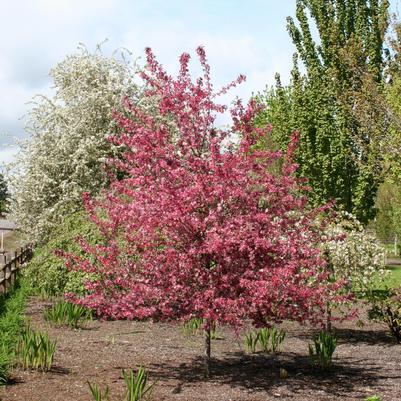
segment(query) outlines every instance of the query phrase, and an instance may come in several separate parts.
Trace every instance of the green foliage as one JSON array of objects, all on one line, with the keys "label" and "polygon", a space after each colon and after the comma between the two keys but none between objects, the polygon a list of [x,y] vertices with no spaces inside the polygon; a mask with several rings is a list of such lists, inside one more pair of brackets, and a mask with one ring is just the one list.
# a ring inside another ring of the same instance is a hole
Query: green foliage
[{"label": "green foliage", "polygon": [[265,327],[260,329],[256,331],[250,332],[245,334],[245,344],[248,350],[253,353],[257,350],[259,344],[259,349],[263,352],[270,353],[274,353],[279,351],[285,339],[286,334],[284,330],[279,329],[274,326],[270,327]]},{"label": "green foliage", "polygon": [[[192,318],[184,323],[183,326],[183,331],[186,336],[192,336],[196,335],[203,334],[204,329],[203,328],[204,324],[204,320],[201,318]],[[216,332],[216,325],[212,324],[211,332],[210,337],[211,335],[211,339],[215,339],[217,335]]]},{"label": "green foliage", "polygon": [[49,321],[57,325],[63,325],[68,326],[72,328],[77,328],[82,325],[88,320],[92,319],[92,312],[86,308],[82,306],[73,304],[69,302],[64,301],[60,301],[52,307],[48,309],[44,312],[44,317],[46,321]]},{"label": "green foliage", "polygon": [[370,396],[364,399],[366,400],[363,401],[382,401],[381,397],[380,397],[376,395],[372,395],[374,396]]},{"label": "green foliage", "polygon": [[203,319],[201,318],[192,318],[184,323],[183,326],[183,331],[185,335],[190,336],[196,335],[200,334],[203,330]]},{"label": "green foliage", "polygon": [[[130,369],[129,371],[122,370],[122,375],[125,383],[126,389],[125,395],[123,401],[143,401],[152,399],[152,394],[154,383],[149,385],[148,378],[148,374],[144,368],[140,367],[136,374]],[[93,399],[96,401],[109,401],[109,388],[107,385],[103,393],[97,384],[88,383]]]},{"label": "green foliage", "polygon": [[22,334],[18,347],[18,352],[20,364],[23,369],[30,369],[39,370],[43,372],[50,370],[52,366],[56,347],[56,341],[51,341],[49,337],[46,333],[36,332],[27,327]]},{"label": "green foliage", "polygon": [[148,374],[141,366],[135,375],[132,370],[125,371],[124,369],[122,372],[125,384],[127,388],[126,395],[124,401],[138,401],[148,399],[150,399],[154,384],[149,385],[148,380]]},{"label": "green foliage", "polygon": [[388,289],[374,292],[370,294],[369,300],[371,304],[371,308],[369,311],[369,318],[373,320],[385,323],[388,327],[391,333],[398,343],[401,343],[401,287],[397,289]]},{"label": "green foliage", "polygon": [[251,331],[251,332],[245,334],[245,340],[244,340],[246,348],[247,348],[248,352],[255,353],[257,348],[257,346],[259,339],[259,333],[255,331]]},{"label": "green foliage", "polygon": [[401,186],[396,182],[394,182],[390,179],[388,179],[382,183],[377,193],[376,206],[378,212],[375,220],[372,225],[378,236],[383,242],[393,241],[396,236],[400,242],[401,236]]},{"label": "green foliage", "polygon": [[37,295],[54,296],[59,296],[67,292],[71,292],[81,294],[85,292],[84,283],[85,280],[89,280],[94,276],[80,272],[72,272],[67,270],[65,266],[65,260],[55,254],[55,250],[60,250],[78,255],[83,255],[82,249],[76,242],[77,237],[83,237],[90,243],[94,244],[100,242],[100,236],[97,228],[88,218],[85,212],[77,212],[66,218],[63,224],[53,231],[49,241],[45,244],[35,249],[33,258],[28,265],[23,271],[23,273],[29,283],[33,293]]},{"label": "green foliage", "polygon": [[[297,23],[289,16],[287,28],[297,51],[294,60],[290,86],[283,87],[277,75],[275,88],[258,97],[267,107],[256,122],[258,126],[272,124],[272,137],[265,140],[285,150],[294,129],[302,133],[296,158],[299,165],[298,174],[308,177],[312,189],[311,200],[313,204],[319,205],[333,199],[340,208],[353,214],[364,224],[374,216],[374,201],[382,170],[382,157],[379,140],[387,131],[383,116],[375,113],[376,125],[363,119],[370,114],[370,105],[366,98],[370,93],[361,77],[365,74],[370,78],[369,84],[380,92],[384,67],[383,44],[388,24],[388,1],[330,0],[298,0],[296,8]],[[317,41],[312,33],[312,25],[316,25]],[[300,72],[299,59],[303,64],[305,73]],[[260,147],[270,146],[266,141],[261,141]]]},{"label": "green foliage", "polygon": [[11,362],[9,354],[7,350],[5,349],[0,349],[0,385],[5,384],[6,382],[9,371],[10,365],[11,367]]},{"label": "green foliage", "polygon": [[90,390],[92,396],[95,401],[109,401],[109,388],[110,387],[106,386],[104,392],[102,392],[98,385],[95,383],[91,384],[93,383],[88,382],[88,383]]},{"label": "green foliage", "polygon": [[329,332],[323,331],[316,335],[313,340],[313,344],[309,344],[309,355],[311,360],[313,364],[319,367],[324,370],[330,368],[332,365],[332,357],[335,350],[337,346],[337,339],[335,335]]},{"label": "green foliage", "polygon": [[9,371],[13,364],[15,359],[15,355],[19,337],[23,329],[24,323],[24,319],[23,315],[27,293],[26,285],[17,281],[12,290],[5,295],[0,295],[0,379],[0,384],[6,382],[8,377]]}]

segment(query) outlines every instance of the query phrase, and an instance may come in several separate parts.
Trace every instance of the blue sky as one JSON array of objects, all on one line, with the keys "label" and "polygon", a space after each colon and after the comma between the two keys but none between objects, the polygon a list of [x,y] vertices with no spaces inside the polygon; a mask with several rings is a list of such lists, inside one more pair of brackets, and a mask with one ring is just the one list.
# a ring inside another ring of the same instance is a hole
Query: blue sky
[{"label": "blue sky", "polygon": [[144,47],[150,46],[169,72],[174,73],[177,69],[179,56],[184,50],[194,55],[197,45],[204,45],[211,65],[215,86],[226,84],[240,73],[247,75],[247,81],[231,94],[247,99],[251,94],[274,82],[274,73],[281,72],[284,82],[288,81],[294,49],[286,30],[286,16],[294,14],[295,0],[116,0],[0,0],[2,8],[0,30],[2,41],[0,45],[0,163],[10,161],[17,148],[12,146],[16,138],[25,138],[23,117],[29,108],[28,102],[36,94],[50,94],[51,81],[48,76],[49,70],[67,55],[75,52],[79,43],[84,43],[89,50],[94,50],[97,44],[107,38],[108,42],[103,47],[104,54],[111,54],[116,48],[127,47],[133,54],[133,59],[142,56]]}]

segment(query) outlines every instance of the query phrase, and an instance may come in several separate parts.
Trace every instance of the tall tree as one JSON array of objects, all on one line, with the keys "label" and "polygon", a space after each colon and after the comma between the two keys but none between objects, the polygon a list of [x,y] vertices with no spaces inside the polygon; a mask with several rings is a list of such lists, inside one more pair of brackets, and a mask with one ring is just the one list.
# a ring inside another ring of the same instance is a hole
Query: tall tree
[{"label": "tall tree", "polygon": [[140,90],[133,81],[134,73],[131,65],[119,59],[104,56],[99,49],[93,54],[82,48],[78,53],[68,56],[51,70],[50,74],[54,83],[54,97],[36,96],[28,115],[27,130],[31,135],[22,147],[10,176],[13,192],[10,207],[11,213],[23,231],[38,242],[46,241],[51,230],[56,227],[70,214],[82,208],[81,194],[86,191],[94,195],[107,185],[108,180],[107,173],[102,167],[106,159],[117,154],[118,150],[106,138],[116,127],[112,117],[113,109],[120,109],[123,96],[129,96],[134,101],[138,100]]},{"label": "tall tree", "polygon": [[287,20],[288,31],[297,51],[295,56],[290,87],[282,87],[279,75],[275,89],[267,93],[266,102],[270,107],[260,117],[263,123],[267,121],[273,125],[273,139],[282,147],[286,147],[292,131],[299,128],[301,137],[297,160],[300,165],[299,174],[307,176],[313,189],[314,203],[319,204],[333,198],[341,208],[356,215],[361,221],[366,222],[374,216],[374,199],[381,177],[382,159],[376,139],[385,128],[385,124],[375,124],[374,128],[362,123],[361,112],[368,114],[361,100],[361,93],[368,90],[360,74],[355,74],[356,70],[369,74],[376,90],[381,91],[384,64],[383,45],[388,23],[388,0],[297,0],[296,11],[297,24],[290,16]]}]

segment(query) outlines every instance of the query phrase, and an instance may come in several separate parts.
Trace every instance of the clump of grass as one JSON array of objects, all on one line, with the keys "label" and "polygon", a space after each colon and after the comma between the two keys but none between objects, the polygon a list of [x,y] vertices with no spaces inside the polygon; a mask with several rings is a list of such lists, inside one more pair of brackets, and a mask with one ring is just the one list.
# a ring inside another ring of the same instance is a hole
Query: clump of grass
[{"label": "clump of grass", "polygon": [[183,326],[183,331],[185,335],[190,336],[201,334],[203,330],[203,319],[201,318],[192,318],[184,323]]},{"label": "clump of grass", "polygon": [[332,360],[333,354],[337,346],[337,339],[335,335],[329,332],[322,331],[313,338],[313,344],[309,344],[309,355],[311,360],[313,364],[319,367],[324,370],[330,368],[332,365]]},{"label": "clump of grass", "polygon": [[[204,319],[200,318],[192,318],[184,323],[183,326],[183,331],[186,336],[190,336],[199,335],[203,334]],[[211,339],[215,339],[217,338],[216,325],[217,324],[213,323],[211,329],[211,334],[210,332]]]},{"label": "clump of grass", "polygon": [[[148,374],[144,368],[140,367],[136,374],[130,369],[129,371],[122,370],[122,375],[125,383],[126,389],[125,396],[123,401],[144,401],[152,399],[152,394],[154,383],[149,385],[148,378]],[[95,401],[109,401],[109,388],[110,387],[106,386],[103,392],[97,384],[88,383],[90,390],[92,396]]]},{"label": "clump of grass", "polygon": [[44,313],[44,317],[46,321],[49,321],[57,325],[66,326],[73,328],[77,328],[82,325],[87,321],[92,319],[92,312],[88,309],[80,305],[73,304],[65,301],[61,301],[57,303],[51,308],[47,309]]},{"label": "clump of grass", "polygon": [[8,376],[10,365],[11,365],[10,356],[6,349],[2,348],[1,350],[0,348],[0,384],[5,384]]},{"label": "clump of grass", "polygon": [[106,386],[104,392],[102,392],[102,391],[98,385],[99,384],[93,383],[93,384],[89,382],[88,383],[90,390],[92,396],[95,401],[109,401],[109,388],[110,387]]},{"label": "clump of grass", "polygon": [[154,383],[150,385],[148,382],[148,374],[141,366],[135,375],[133,371],[131,370],[126,371],[122,370],[124,381],[127,389],[126,392],[126,396],[124,401],[132,401],[149,400],[151,397]]},{"label": "clump of grass", "polygon": [[250,332],[245,334],[245,345],[248,351],[254,353],[256,352],[257,346],[259,340],[259,336],[257,332],[253,331]]},{"label": "clump of grass", "polygon": [[27,327],[21,336],[20,342],[18,348],[18,352],[20,364],[23,369],[30,369],[43,371],[49,371],[52,367],[56,346],[56,341],[51,341],[49,337],[46,333],[32,331],[32,329]]},{"label": "clump of grass", "polygon": [[262,352],[271,353],[279,352],[285,339],[286,334],[284,330],[279,329],[273,326],[259,329],[259,330],[250,332],[245,335],[245,345],[248,351],[253,353],[257,352],[258,347]]}]

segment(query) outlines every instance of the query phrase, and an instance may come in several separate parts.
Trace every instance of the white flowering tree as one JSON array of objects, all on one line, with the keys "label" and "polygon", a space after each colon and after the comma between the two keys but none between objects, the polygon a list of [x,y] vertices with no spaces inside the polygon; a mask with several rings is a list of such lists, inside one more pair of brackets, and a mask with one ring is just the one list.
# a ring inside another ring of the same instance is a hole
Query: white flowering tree
[{"label": "white flowering tree", "polygon": [[336,280],[344,280],[349,291],[362,295],[366,295],[366,293],[386,278],[387,271],[385,265],[385,249],[380,244],[374,235],[368,232],[356,218],[348,213],[342,214],[337,223],[327,228],[326,234],[331,239],[324,244],[324,251],[328,260],[333,270],[333,275]]},{"label": "white flowering tree", "polygon": [[30,137],[22,146],[16,161],[11,167],[9,176],[12,192],[10,210],[12,217],[31,238],[41,242],[46,240],[52,228],[58,225],[68,215],[81,208],[81,196],[84,191],[95,194],[107,185],[107,175],[102,166],[107,157],[114,156],[119,150],[111,145],[106,136],[116,129],[112,116],[113,110],[120,109],[122,98],[127,96],[134,101],[138,101],[140,97],[140,89],[134,82],[134,67],[130,64],[112,57],[105,57],[99,49],[94,53],[90,53],[83,47],[78,52],[67,57],[50,71],[54,84],[54,97],[36,96],[27,117],[27,127]]}]

